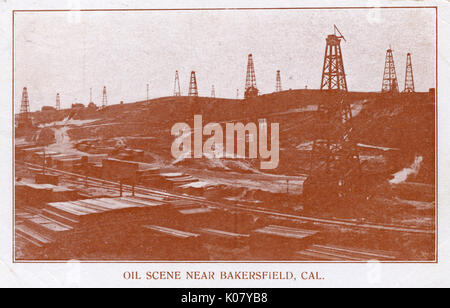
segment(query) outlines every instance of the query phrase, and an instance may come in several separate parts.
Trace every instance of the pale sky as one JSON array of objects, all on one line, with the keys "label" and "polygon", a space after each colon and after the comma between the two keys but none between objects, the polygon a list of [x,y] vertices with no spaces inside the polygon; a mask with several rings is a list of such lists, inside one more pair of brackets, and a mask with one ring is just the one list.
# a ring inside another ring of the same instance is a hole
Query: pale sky
[{"label": "pale sky", "polygon": [[102,87],[107,86],[108,104],[117,104],[122,100],[126,103],[146,99],[146,83],[150,84],[150,98],[172,96],[175,71],[179,70],[182,95],[187,95],[190,71],[195,70],[200,96],[209,96],[214,84],[217,97],[235,98],[237,87],[243,95],[246,73],[247,55],[253,53],[257,85],[263,94],[274,92],[276,82],[276,71],[281,69],[282,89],[302,89],[307,85],[312,90],[320,87],[326,36],[333,32],[333,24],[337,25],[347,40],[341,44],[349,91],[380,91],[386,50],[391,44],[401,91],[404,86],[406,54],[411,52],[416,91],[426,91],[435,85],[435,9],[392,9],[288,10],[161,11],[93,12],[15,12],[15,109],[19,111],[23,86],[28,87],[31,110],[37,110],[46,105],[55,106],[56,92],[60,92],[62,108],[66,108],[76,101],[86,104],[89,102],[89,88],[93,88],[93,100],[97,105],[101,104]]}]

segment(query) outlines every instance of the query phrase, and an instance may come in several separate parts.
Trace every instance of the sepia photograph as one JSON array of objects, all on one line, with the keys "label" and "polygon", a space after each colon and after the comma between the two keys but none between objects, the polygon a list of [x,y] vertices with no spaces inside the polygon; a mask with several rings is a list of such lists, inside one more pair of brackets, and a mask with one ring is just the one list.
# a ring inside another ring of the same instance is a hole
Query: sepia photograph
[{"label": "sepia photograph", "polygon": [[377,261],[383,263],[437,263],[437,52],[437,7],[371,7],[131,9],[15,10],[12,14],[13,205],[13,263],[53,262],[126,262],[357,263]]}]

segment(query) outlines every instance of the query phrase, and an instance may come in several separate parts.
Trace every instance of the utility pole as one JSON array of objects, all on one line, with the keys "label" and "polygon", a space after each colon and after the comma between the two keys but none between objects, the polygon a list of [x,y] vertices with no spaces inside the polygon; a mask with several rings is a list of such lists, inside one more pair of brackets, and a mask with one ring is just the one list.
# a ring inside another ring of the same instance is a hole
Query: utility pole
[{"label": "utility pole", "polygon": [[46,167],[46,153],[45,148],[44,146],[43,153],[43,161],[42,174],[45,175]]}]

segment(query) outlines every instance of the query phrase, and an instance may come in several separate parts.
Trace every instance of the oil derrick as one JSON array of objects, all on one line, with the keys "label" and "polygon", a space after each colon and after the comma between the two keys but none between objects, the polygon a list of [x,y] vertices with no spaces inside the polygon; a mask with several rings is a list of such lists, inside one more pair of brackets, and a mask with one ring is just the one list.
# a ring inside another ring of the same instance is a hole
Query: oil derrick
[{"label": "oil derrick", "polygon": [[29,99],[27,89],[25,86],[23,89],[22,97],[21,106],[19,117],[18,127],[21,128],[28,128],[32,126],[32,122],[31,119],[29,112],[30,112]]},{"label": "oil derrick", "polygon": [[254,66],[252,54],[248,54],[248,63],[247,68],[246,81],[244,97],[245,99],[255,97],[257,96],[259,91],[258,90],[256,84],[256,80]]},{"label": "oil derrick", "polygon": [[92,99],[92,88],[90,88],[90,96],[89,105],[95,104],[94,103]]},{"label": "oil derrick", "polygon": [[56,110],[60,110],[60,95],[58,92],[56,95]]},{"label": "oil derrick", "polygon": [[211,96],[211,98],[215,98],[215,89],[214,85],[212,85]]},{"label": "oil derrick", "polygon": [[189,89],[189,94],[187,95],[191,96],[198,97],[198,91],[196,78],[195,71],[192,71],[191,73]]},{"label": "oil derrick", "polygon": [[341,33],[338,28],[334,24],[334,34],[327,35],[326,41],[326,45],[323,68],[322,75],[321,90],[332,90],[334,89],[347,91],[347,85],[343,62],[342,58],[342,54],[340,44],[341,39],[345,40],[344,36]]},{"label": "oil derrick", "polygon": [[237,89],[236,94],[236,99],[239,99],[239,89]]},{"label": "oil derrick", "polygon": [[315,203],[324,204],[328,202],[348,200],[353,197],[360,181],[361,169],[357,144],[353,138],[354,132],[352,125],[352,115],[350,105],[346,99],[347,87],[339,40],[344,38],[335,25],[334,28],[341,36],[328,35],[323,69],[322,86],[322,97],[318,104],[314,133],[316,134],[313,140],[310,161],[309,175],[303,186],[303,196],[308,200]]},{"label": "oil derrick", "polygon": [[351,197],[357,190],[357,186],[360,182],[361,168],[357,144],[354,137],[354,131],[352,125],[352,117],[350,105],[346,100],[345,93],[327,93],[323,102],[319,104],[317,114],[315,132],[316,136],[313,142],[311,156],[309,176],[304,185],[304,195],[309,198],[313,198],[317,201],[317,198],[324,197],[328,200],[332,201],[331,196],[340,199]]},{"label": "oil derrick", "polygon": [[389,48],[386,53],[385,65],[382,86],[382,93],[397,93],[399,92],[398,83],[394,62],[392,49],[390,48]]},{"label": "oil derrick", "polygon": [[411,93],[416,91],[415,90],[414,83],[412,66],[411,55],[409,52],[407,55],[406,67],[405,78],[405,87],[403,92]]},{"label": "oil derrick", "polygon": [[149,85],[147,82],[146,87],[146,104],[149,104]]},{"label": "oil derrick", "polygon": [[102,103],[102,107],[105,108],[107,105],[107,97],[106,86],[104,86],[103,89]]},{"label": "oil derrick", "polygon": [[178,71],[175,72],[174,89],[174,96],[181,96],[180,85],[179,76]]},{"label": "oil derrick", "polygon": [[276,92],[281,92],[282,90],[281,81],[281,77],[280,70],[277,71],[276,80]]}]

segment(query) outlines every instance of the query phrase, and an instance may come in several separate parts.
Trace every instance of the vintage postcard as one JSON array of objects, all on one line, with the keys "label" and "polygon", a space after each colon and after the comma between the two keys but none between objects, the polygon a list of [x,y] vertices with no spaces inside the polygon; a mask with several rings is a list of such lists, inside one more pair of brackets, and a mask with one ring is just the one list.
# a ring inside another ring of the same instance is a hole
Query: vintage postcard
[{"label": "vintage postcard", "polygon": [[[448,215],[446,189],[448,174],[445,158],[447,124],[438,120],[448,117],[448,66],[449,3],[444,1],[375,2],[367,1],[313,3],[306,1],[243,3],[212,1],[206,6],[199,1],[162,3],[139,1],[81,1],[53,2],[12,1],[2,4],[4,47],[1,60],[9,70],[4,80],[2,139],[4,165],[11,171],[2,177],[4,236],[0,257],[5,271],[15,273],[10,285],[63,286],[223,286],[286,287],[323,286],[448,286]],[[31,272],[35,280],[24,282]]]}]

